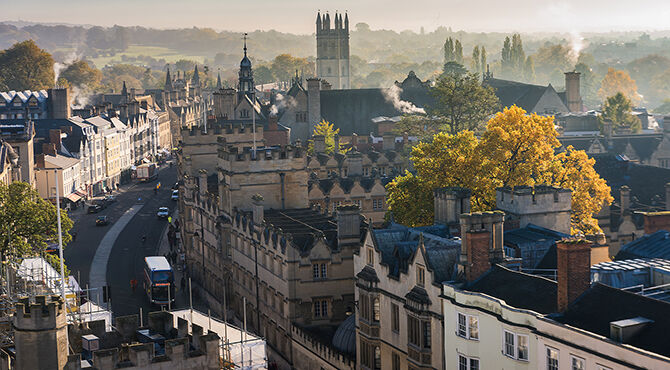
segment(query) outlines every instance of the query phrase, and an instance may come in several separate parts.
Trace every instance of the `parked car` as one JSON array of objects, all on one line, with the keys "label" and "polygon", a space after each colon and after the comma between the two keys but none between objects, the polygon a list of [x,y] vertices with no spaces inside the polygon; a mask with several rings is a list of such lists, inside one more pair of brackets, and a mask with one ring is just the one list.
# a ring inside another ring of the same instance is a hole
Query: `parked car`
[{"label": "parked car", "polygon": [[177,190],[173,190],[171,197],[171,200],[176,201],[179,199],[179,191]]},{"label": "parked car", "polygon": [[104,208],[100,205],[98,204],[94,204],[89,206],[87,212],[90,213],[97,213],[99,212]]},{"label": "parked car", "polygon": [[169,216],[169,208],[167,207],[161,207],[158,209],[157,216],[160,219],[167,219]]},{"label": "parked car", "polygon": [[96,226],[104,226],[108,224],[109,222],[108,217],[106,216],[98,216],[96,219]]}]

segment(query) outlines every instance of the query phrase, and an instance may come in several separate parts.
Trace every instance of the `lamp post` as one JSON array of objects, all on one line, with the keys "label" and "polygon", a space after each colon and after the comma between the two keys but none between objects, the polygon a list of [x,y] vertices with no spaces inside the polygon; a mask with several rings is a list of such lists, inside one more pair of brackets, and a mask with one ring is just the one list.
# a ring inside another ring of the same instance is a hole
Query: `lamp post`
[{"label": "lamp post", "polygon": [[59,248],[60,269],[61,277],[61,292],[64,302],[66,301],[65,286],[64,264],[63,253],[62,235],[61,222],[61,218],[59,194],[58,169],[55,170],[56,188],[56,205],[58,234]]}]

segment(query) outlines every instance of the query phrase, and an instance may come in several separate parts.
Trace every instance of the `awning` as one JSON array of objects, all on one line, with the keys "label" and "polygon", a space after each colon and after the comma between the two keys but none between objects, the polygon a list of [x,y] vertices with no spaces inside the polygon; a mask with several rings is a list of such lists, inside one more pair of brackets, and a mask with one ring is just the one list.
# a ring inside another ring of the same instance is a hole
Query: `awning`
[{"label": "awning", "polygon": [[80,197],[77,193],[72,193],[68,195],[65,198],[69,200],[74,203],[81,199],[81,195]]}]

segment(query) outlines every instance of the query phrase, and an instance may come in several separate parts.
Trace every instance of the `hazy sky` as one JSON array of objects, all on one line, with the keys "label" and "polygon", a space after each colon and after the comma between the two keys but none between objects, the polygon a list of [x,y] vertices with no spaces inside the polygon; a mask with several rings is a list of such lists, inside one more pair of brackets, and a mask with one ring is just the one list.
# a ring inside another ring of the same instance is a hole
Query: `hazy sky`
[{"label": "hazy sky", "polygon": [[311,0],[132,0],[36,0],[26,1],[0,0],[0,20],[15,20],[103,25],[139,25],[158,28],[211,27],[218,30],[249,31],[260,29],[299,33],[313,33],[316,9],[335,11],[348,10],[351,23],[366,22],[374,29],[417,30],[422,26],[430,32],[440,26],[451,27],[455,30],[478,31],[565,31],[654,30],[670,28],[670,0],[639,0],[633,1],[611,0],[460,0],[345,0],[333,1]]}]

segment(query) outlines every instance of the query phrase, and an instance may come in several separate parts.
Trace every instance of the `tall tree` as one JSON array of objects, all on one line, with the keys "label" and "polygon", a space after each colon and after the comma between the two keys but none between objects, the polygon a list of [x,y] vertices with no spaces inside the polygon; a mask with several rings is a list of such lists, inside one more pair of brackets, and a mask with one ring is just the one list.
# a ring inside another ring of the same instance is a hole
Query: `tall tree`
[{"label": "tall tree", "polygon": [[467,69],[462,65],[454,61],[450,61],[450,62],[445,63],[443,67],[443,74],[450,75],[454,75],[459,76],[467,73]]},{"label": "tall tree", "polygon": [[482,44],[481,48],[480,57],[480,64],[482,72],[483,73],[485,73],[487,70],[487,56],[485,47]]},{"label": "tall tree", "polygon": [[[325,120],[323,120],[314,127],[313,134],[314,136],[319,135],[324,136],[326,146],[325,151],[327,154],[331,154],[337,150],[337,152],[342,154],[346,153],[349,149],[345,149],[344,145],[340,142],[339,148],[335,148],[335,135],[339,134],[340,129],[335,129],[334,125]],[[314,153],[314,145],[313,140],[310,140],[308,146],[308,152],[312,154]]]},{"label": "tall tree", "polygon": [[551,185],[573,190],[571,220],[573,233],[591,233],[600,230],[593,215],[599,212],[603,204],[611,203],[610,189],[605,182],[593,169],[595,161],[582,152],[569,147],[564,153],[555,154],[560,146],[552,117],[545,117],[533,114],[528,115],[523,109],[513,106],[497,114],[488,122],[486,130],[480,140],[470,131],[462,131],[456,134],[438,133],[431,142],[420,143],[412,149],[411,157],[416,171],[415,175],[406,174],[398,177],[387,185],[387,197],[390,211],[396,221],[410,225],[424,225],[432,223],[432,190],[439,187],[460,186],[472,189],[472,211],[483,211],[495,209],[495,189],[506,186],[520,186]]},{"label": "tall tree", "polygon": [[59,78],[63,78],[69,82],[71,86],[87,86],[93,89],[97,88],[102,79],[102,73],[97,69],[91,67],[86,61],[80,60],[74,62],[69,65],[60,73]]},{"label": "tall tree", "polygon": [[480,55],[481,57],[479,46],[477,45],[473,48],[471,64],[471,72],[480,75],[482,71],[481,64]]},{"label": "tall tree", "polygon": [[450,37],[446,39],[443,47],[444,51],[444,62],[445,64],[449,62],[454,61],[454,46],[453,39]]},{"label": "tall tree", "polygon": [[[0,252],[4,259],[8,257],[21,257],[44,254],[45,247],[49,244],[58,242],[56,206],[39,197],[38,192],[25,182],[15,182],[8,185],[0,184]],[[72,239],[68,232],[73,225],[65,210],[61,210],[61,222],[63,237],[63,245],[67,244]]]},{"label": "tall tree", "polygon": [[524,76],[524,79],[529,82],[533,82],[535,79],[535,65],[532,56],[528,56],[525,61],[524,64],[523,72]]},{"label": "tall tree", "polygon": [[636,117],[632,115],[632,110],[633,106],[631,100],[626,97],[623,93],[619,92],[613,96],[607,98],[603,106],[603,114],[599,117],[601,124],[608,120],[612,122],[614,129],[628,129],[634,132],[639,131],[641,124],[640,120]]},{"label": "tall tree", "polygon": [[0,90],[37,90],[50,88],[54,86],[55,81],[54,68],[54,61],[51,54],[39,48],[32,39],[15,44],[10,48],[0,52]]},{"label": "tall tree", "polygon": [[464,60],[463,55],[463,49],[460,40],[456,40],[454,44],[454,61],[462,65]]},{"label": "tall tree", "polygon": [[602,82],[598,94],[603,101],[608,97],[613,96],[620,92],[633,102],[632,103],[637,104],[641,99],[637,89],[636,81],[632,79],[627,72],[621,70],[617,70],[613,68],[609,68]]},{"label": "tall tree", "polygon": [[477,75],[473,74],[458,75],[445,73],[437,79],[435,86],[431,89],[431,93],[435,99],[435,106],[430,109],[427,116],[442,120],[447,131],[453,134],[463,130],[473,130],[485,122],[487,118],[498,110],[500,103],[492,88],[482,86]]}]

